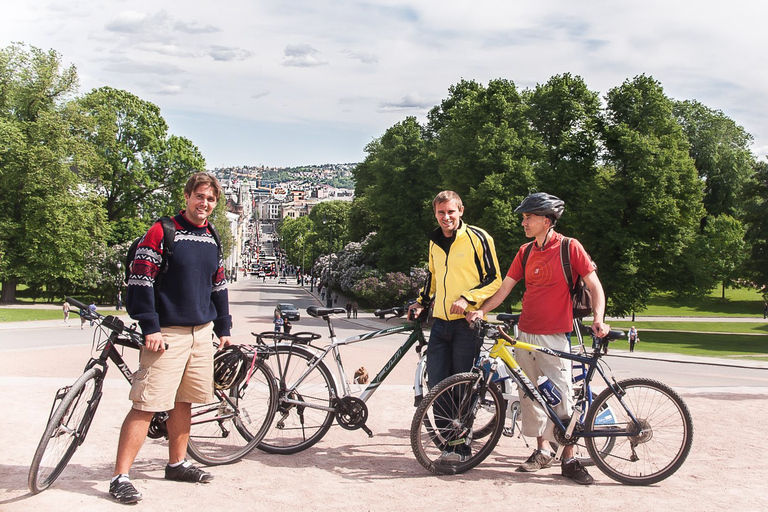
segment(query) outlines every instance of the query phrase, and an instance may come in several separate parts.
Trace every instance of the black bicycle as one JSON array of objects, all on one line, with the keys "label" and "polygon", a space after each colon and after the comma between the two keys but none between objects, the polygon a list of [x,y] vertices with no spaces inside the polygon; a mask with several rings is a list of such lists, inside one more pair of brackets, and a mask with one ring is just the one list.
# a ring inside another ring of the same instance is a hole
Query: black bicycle
[{"label": "black bicycle", "polygon": [[[594,464],[610,478],[629,485],[649,485],[667,478],[680,468],[690,451],[693,438],[693,421],[687,406],[678,393],[663,383],[648,378],[633,378],[617,381],[605,371],[601,362],[604,347],[612,340],[625,335],[620,331],[612,331],[604,338],[594,338],[592,354],[573,354],[522,342],[509,336],[501,325],[477,321],[482,336],[495,340],[487,359],[479,362],[471,372],[456,374],[442,381],[425,397],[416,412],[411,425],[411,445],[417,460],[427,469],[438,474],[456,474],[469,470],[481,462],[493,451],[504,426],[505,411],[502,393],[492,376],[499,366],[505,366],[510,376],[529,398],[539,403],[555,426],[554,435],[560,446],[573,445],[583,439]],[[599,374],[606,387],[593,401],[578,396],[571,417],[562,421],[537,387],[522,370],[511,351],[512,348],[545,354],[583,364],[586,371],[580,393],[586,393],[594,377]],[[444,457],[444,453],[461,449],[462,455],[451,459]]]},{"label": "black bicycle", "polygon": [[[70,386],[59,389],[56,393],[46,427],[33,458],[27,482],[32,493],[38,493],[46,489],[57,479],[69,462],[77,449],[84,442],[102,396],[103,383],[111,360],[130,383],[133,374],[116,346],[138,349],[145,344],[135,325],[127,327],[119,317],[105,316],[89,311],[87,306],[72,298],[66,298],[67,302],[74,306],[86,320],[92,320],[97,326],[93,344],[100,353],[86,364],[83,374]],[[240,345],[246,353],[250,352],[248,373],[243,381],[227,390],[214,390],[215,401],[209,404],[192,404],[192,420],[188,451],[189,455],[202,464],[213,465],[236,462],[256,447],[269,428],[276,409],[276,386],[274,376],[254,346]],[[154,414],[147,437],[154,438],[167,437],[166,420],[168,416],[167,411]]]}]

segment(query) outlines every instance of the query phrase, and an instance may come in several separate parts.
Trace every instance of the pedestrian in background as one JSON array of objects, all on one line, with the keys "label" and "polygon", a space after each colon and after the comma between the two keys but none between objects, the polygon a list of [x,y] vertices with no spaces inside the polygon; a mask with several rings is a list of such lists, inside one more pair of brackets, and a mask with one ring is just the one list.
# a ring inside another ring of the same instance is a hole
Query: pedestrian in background
[{"label": "pedestrian in background", "polygon": [[345,308],[348,320],[351,316],[352,308],[352,305],[350,301],[348,301],[345,306]]},{"label": "pedestrian in background", "polygon": [[629,339],[630,353],[634,352],[634,348],[636,344],[639,340],[638,332],[636,328],[632,326],[629,331],[628,337]]},{"label": "pedestrian in background", "polygon": [[64,323],[68,325],[68,321],[70,312],[70,307],[69,303],[65,301],[62,307],[64,319]]}]

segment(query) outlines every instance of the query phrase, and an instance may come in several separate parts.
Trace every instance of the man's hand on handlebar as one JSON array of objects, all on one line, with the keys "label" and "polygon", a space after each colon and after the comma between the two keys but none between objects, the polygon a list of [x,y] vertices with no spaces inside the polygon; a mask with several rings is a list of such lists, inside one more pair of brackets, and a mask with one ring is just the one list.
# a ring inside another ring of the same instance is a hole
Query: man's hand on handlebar
[{"label": "man's hand on handlebar", "polygon": [[605,323],[601,321],[594,321],[591,327],[592,331],[596,337],[601,338],[605,337],[609,333],[610,329],[610,325]]},{"label": "man's hand on handlebar", "polygon": [[481,310],[476,310],[474,311],[470,311],[465,314],[466,319],[469,324],[473,324],[478,320],[482,320],[484,317],[484,312]]},{"label": "man's hand on handlebar", "polygon": [[416,319],[421,313],[425,309],[419,302],[415,302],[409,306],[407,314],[407,319],[412,320]]}]

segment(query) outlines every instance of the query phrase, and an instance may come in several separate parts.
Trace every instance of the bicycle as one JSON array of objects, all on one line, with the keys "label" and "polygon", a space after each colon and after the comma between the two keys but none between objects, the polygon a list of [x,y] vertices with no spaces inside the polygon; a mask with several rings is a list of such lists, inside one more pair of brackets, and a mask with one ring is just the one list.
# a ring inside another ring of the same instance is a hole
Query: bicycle
[{"label": "bicycle", "polygon": [[[645,378],[630,378],[618,382],[606,374],[601,361],[603,347],[624,334],[620,331],[611,331],[605,338],[594,338],[591,354],[573,354],[522,342],[509,336],[502,326],[477,321],[482,336],[495,340],[487,361],[482,361],[469,372],[450,376],[431,390],[417,410],[411,425],[411,443],[413,452],[421,465],[435,474],[455,474],[464,472],[478,465],[492,452],[499,439],[504,423],[505,410],[500,389],[492,379],[492,372],[503,365],[526,396],[538,402],[555,425],[555,437],[560,446],[556,459],[562,454],[562,447],[584,439],[589,455],[600,470],[614,480],[631,485],[647,485],[659,482],[673,474],[684,462],[690,451],[693,437],[693,422],[685,402],[673,389],[657,381]],[[510,347],[554,356],[583,364],[586,368],[586,376],[571,417],[563,421],[521,369],[510,351]],[[443,463],[440,456],[446,448],[454,448],[464,444],[469,454],[452,463]],[[596,372],[600,375],[606,386],[590,404],[585,395]],[[476,437],[474,426],[477,421],[479,425],[493,425],[489,434]],[[605,417],[606,407],[610,409],[610,420]],[[609,448],[606,444],[605,438],[613,441]]]},{"label": "bicycle", "polygon": [[[331,320],[332,314],[346,314],[345,308],[328,308],[312,306],[306,310],[310,316],[324,319],[328,326],[330,343],[322,348],[311,344],[320,338],[319,334],[306,332],[287,335],[282,333],[267,332],[259,334],[253,333],[259,340],[260,351],[270,363],[278,383],[277,410],[274,423],[257,448],[269,453],[292,454],[307,449],[320,441],[330,428],[335,417],[338,424],[346,430],[362,429],[372,438],[374,433],[366,426],[368,411],[366,402],[414,344],[419,355],[426,343],[421,324],[423,316],[398,326],[353,336],[341,341],[337,339]],[[391,335],[409,332],[409,336],[384,365],[359,396],[353,396],[351,387],[346,378],[339,347]],[[401,318],[406,311],[407,307],[397,307],[377,311],[375,315],[381,318]],[[414,387],[418,402],[424,373],[424,356],[417,367]],[[336,374],[332,372],[323,360],[330,355],[335,362]],[[272,340],[272,344],[266,344],[266,340]]]},{"label": "bicycle", "polygon": [[[133,374],[116,346],[138,349],[143,346],[143,337],[135,325],[127,327],[120,318],[88,312],[87,306],[68,296],[65,301],[84,312],[84,319],[95,321],[94,347],[101,353],[96,357],[92,357],[86,365],[83,374],[70,386],[63,387],[56,392],[46,427],[33,457],[28,478],[28,485],[32,493],[38,493],[48,488],[61,474],[79,446],[83,444],[102,397],[103,384],[110,361],[117,366],[124,377],[130,382]],[[251,451],[265,434],[274,415],[276,404],[273,399],[276,393],[275,380],[269,368],[257,356],[242,383],[227,390],[215,390],[216,401],[208,404],[193,404],[191,430],[187,453],[199,462],[208,465],[226,464],[237,461]],[[167,411],[154,414],[149,428],[148,437],[153,438],[167,437],[166,420],[168,416]],[[252,347],[240,345],[245,349],[255,353]],[[230,435],[234,429],[240,435]]]}]

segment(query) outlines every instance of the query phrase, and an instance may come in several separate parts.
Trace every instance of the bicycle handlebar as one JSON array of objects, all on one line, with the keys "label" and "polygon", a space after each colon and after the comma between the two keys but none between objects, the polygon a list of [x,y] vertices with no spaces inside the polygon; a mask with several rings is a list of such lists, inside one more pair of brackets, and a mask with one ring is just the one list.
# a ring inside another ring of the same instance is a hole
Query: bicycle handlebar
[{"label": "bicycle handlebar", "polygon": [[[130,340],[130,344],[116,340],[115,343],[120,345],[127,346],[134,348],[144,346],[144,338],[142,334],[136,330],[135,326],[126,327],[124,322],[118,317],[111,315],[105,316],[97,312],[90,311],[88,306],[71,297],[66,297],[64,300],[84,313],[77,312],[87,319],[95,319],[100,320],[101,325],[113,331],[119,335],[123,335]],[[168,350],[168,345],[166,342],[165,349]]]}]

